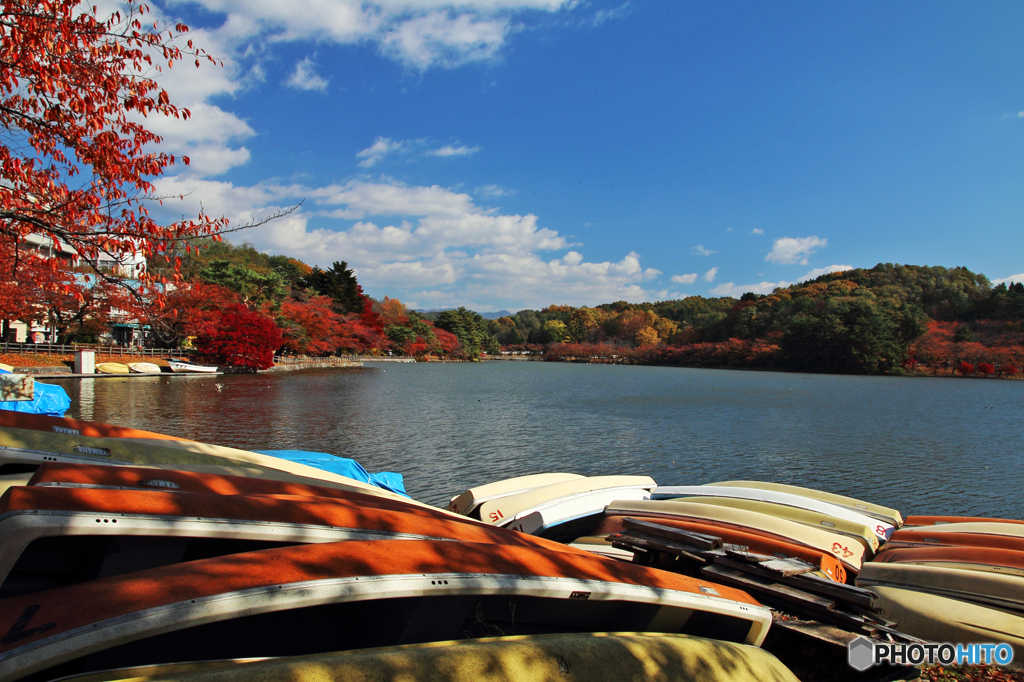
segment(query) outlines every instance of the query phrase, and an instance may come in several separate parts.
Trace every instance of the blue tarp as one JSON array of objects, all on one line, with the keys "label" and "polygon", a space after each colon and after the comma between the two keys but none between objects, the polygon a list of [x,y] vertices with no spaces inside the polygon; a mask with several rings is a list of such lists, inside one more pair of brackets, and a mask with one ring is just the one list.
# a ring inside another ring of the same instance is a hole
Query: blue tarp
[{"label": "blue tarp", "polygon": [[[71,400],[66,391],[61,386],[46,384],[36,381],[34,385],[34,399],[30,401],[0,401],[0,409],[35,414],[40,414],[50,416],[63,417],[71,405]],[[0,373],[11,373],[4,370],[0,369]]]},{"label": "blue tarp", "polygon": [[373,485],[408,497],[404,487],[403,474],[392,472],[369,473],[359,463],[352,459],[344,458],[325,453],[296,450],[258,450],[257,452],[313,467]]}]

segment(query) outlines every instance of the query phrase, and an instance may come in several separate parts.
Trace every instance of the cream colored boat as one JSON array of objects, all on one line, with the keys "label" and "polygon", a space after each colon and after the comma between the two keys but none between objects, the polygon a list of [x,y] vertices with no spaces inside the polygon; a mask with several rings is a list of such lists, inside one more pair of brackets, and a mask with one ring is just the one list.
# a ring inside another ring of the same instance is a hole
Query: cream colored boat
[{"label": "cream colored boat", "polygon": [[864,560],[865,550],[863,545],[847,536],[768,515],[741,509],[673,500],[650,500],[646,501],[615,501],[608,506],[605,513],[609,515],[692,519],[711,522],[770,535],[833,555],[851,569],[859,571]]},{"label": "cream colored boat", "polygon": [[871,589],[875,586],[886,586],[912,590],[1019,612],[1024,616],[1024,578],[976,570],[966,570],[915,564],[866,562],[856,579],[856,586]]},{"label": "cream colored boat", "polygon": [[919,532],[928,534],[941,533],[963,533],[997,535],[1011,537],[1024,538],[1024,525],[1007,523],[987,522],[970,522],[966,523],[952,523],[929,526],[918,526],[905,528],[909,532]]},{"label": "cream colored boat", "polygon": [[312,483],[401,500],[415,504],[422,504],[374,486],[313,467],[262,454],[190,441],[102,438],[20,429],[0,428],[0,463],[42,464],[52,462],[128,465],[176,469],[195,472],[247,476],[258,476]]},{"label": "cream colored boat", "polygon": [[896,530],[893,525],[855,511],[805,496],[777,491],[725,486],[659,486],[652,493],[652,499],[665,499],[699,497],[722,497],[753,500],[789,506],[835,517],[866,526],[883,542]]},{"label": "cream colored boat", "polygon": [[880,542],[878,537],[869,526],[812,511],[775,503],[735,498],[705,497],[687,497],[687,502],[736,508],[770,515],[849,536],[863,544],[868,553],[872,554],[878,550]]},{"label": "cream colored boat", "polygon": [[128,366],[131,372],[143,374],[160,374],[162,371],[159,365],[149,362],[138,362],[136,363],[129,363]]},{"label": "cream colored boat", "polygon": [[587,633],[577,634],[533,635],[417,644],[305,656],[266,659],[186,663],[117,670],[65,678],[65,682],[167,682],[175,680],[194,682],[249,682],[253,680],[344,680],[348,682],[547,682],[554,680],[565,682],[664,682],[796,682],[797,678],[771,654],[759,648],[684,635],[631,633]]},{"label": "cream colored boat", "polygon": [[[540,487],[561,482],[583,478],[582,475],[571,473],[542,473],[506,479],[468,489],[462,493],[451,498],[447,510],[466,516],[473,516],[478,507],[483,503],[496,499],[525,492]],[[474,515],[479,518],[479,514]]]},{"label": "cream colored boat", "polygon": [[708,485],[752,488],[782,492],[808,497],[839,506],[845,507],[887,522],[897,528],[903,526],[903,517],[898,510],[867,502],[855,498],[839,495],[805,487],[767,482],[736,480],[732,481],[716,482]]},{"label": "cream colored boat", "polygon": [[587,492],[610,488],[630,487],[647,490],[653,489],[657,485],[652,478],[645,476],[597,476],[570,480],[543,486],[524,492],[492,500],[480,505],[480,520],[487,524],[503,526],[513,521],[520,513],[560,499]]},{"label": "cream colored boat", "polygon": [[1013,646],[1015,662],[1020,662],[1024,653],[1024,618],[1001,610],[919,591],[879,585],[874,585],[869,589],[878,596],[875,607],[881,617],[894,622],[899,631],[915,637],[933,642],[968,643],[993,643],[1004,642]]},{"label": "cream colored boat", "polygon": [[97,373],[106,374],[128,374],[130,371],[129,366],[121,363],[111,362],[105,362],[95,365],[95,369]]}]

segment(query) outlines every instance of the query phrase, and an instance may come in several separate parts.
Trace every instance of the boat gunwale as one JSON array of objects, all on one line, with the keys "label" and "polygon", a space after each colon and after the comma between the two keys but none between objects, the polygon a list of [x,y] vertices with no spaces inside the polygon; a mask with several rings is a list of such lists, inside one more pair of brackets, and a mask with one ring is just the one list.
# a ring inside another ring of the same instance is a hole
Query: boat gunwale
[{"label": "boat gunwale", "polygon": [[[359,601],[363,596],[377,599],[428,596],[433,592],[453,596],[509,594],[559,599],[549,593],[556,591],[568,600],[574,592],[591,592],[588,601],[630,601],[630,594],[649,597],[642,602],[666,607],[711,612],[744,620],[750,625],[743,643],[759,647],[770,628],[771,616],[767,607],[705,594],[636,584],[564,577],[474,573],[424,573],[329,578],[247,588],[164,604],[124,614],[64,631],[0,653],[0,681],[7,682],[76,658],[140,639],[220,621],[278,611],[299,609],[320,604]],[[217,604],[240,602],[234,609],[216,610]],[[27,656],[26,665],[15,668],[10,664]],[[75,645],[60,653],[61,647],[73,640]],[[389,583],[397,583],[394,590],[381,589]],[[54,656],[45,657],[47,650],[56,650]],[[153,627],[144,628],[143,623],[155,621]],[[190,611],[197,615],[184,623]],[[286,601],[285,594],[294,597]]]}]

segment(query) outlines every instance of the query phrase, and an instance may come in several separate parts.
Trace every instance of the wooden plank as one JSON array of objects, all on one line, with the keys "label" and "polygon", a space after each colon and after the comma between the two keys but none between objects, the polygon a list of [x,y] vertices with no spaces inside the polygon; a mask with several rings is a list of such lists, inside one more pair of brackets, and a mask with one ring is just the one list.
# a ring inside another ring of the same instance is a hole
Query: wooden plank
[{"label": "wooden plank", "polygon": [[777,627],[792,631],[804,636],[845,650],[852,641],[863,635],[851,632],[832,625],[826,624],[819,621],[794,618],[783,618],[778,616],[778,612],[774,612],[772,627]]},{"label": "wooden plank", "polygon": [[721,547],[723,543],[720,537],[688,531],[659,524],[655,522],[641,520],[626,516],[623,520],[623,526],[627,529],[642,532],[646,534],[668,539],[702,549],[715,549]]},{"label": "wooden plank", "polygon": [[2,373],[0,376],[0,401],[31,401],[34,397],[34,378],[26,374]]},{"label": "wooden plank", "polygon": [[624,532],[607,536],[614,546],[621,546],[625,549],[636,547],[651,551],[661,551],[702,564],[707,563],[707,560],[699,555],[700,549],[670,540],[659,538],[636,532]]},{"label": "wooden plank", "polygon": [[824,578],[810,574],[782,578],[784,582],[821,595],[828,596],[865,609],[872,609],[876,598],[874,594],[868,590],[844,583],[840,583]]},{"label": "wooden plank", "polygon": [[782,576],[791,576],[809,573],[818,570],[818,567],[796,558],[773,558],[761,562],[757,565],[762,568]]},{"label": "wooden plank", "polygon": [[728,558],[746,563],[757,564],[775,559],[778,557],[749,552],[745,546],[733,545],[726,545],[723,548]]},{"label": "wooden plank", "polygon": [[766,578],[746,572],[744,564],[726,559],[716,559],[714,565],[703,568],[701,572],[715,579],[729,580],[732,584],[741,585],[746,589],[750,589],[774,596],[787,602],[821,611],[831,611],[835,609],[835,601],[781,583],[775,582],[770,578]]}]

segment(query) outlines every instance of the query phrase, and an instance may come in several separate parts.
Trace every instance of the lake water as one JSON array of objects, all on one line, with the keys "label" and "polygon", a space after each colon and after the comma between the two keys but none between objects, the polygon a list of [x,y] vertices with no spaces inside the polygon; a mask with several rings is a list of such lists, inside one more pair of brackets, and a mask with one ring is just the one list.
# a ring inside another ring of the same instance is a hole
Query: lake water
[{"label": "lake water", "polygon": [[389,470],[404,473],[407,490],[419,500],[438,505],[470,486],[513,476],[546,471],[570,471],[588,475],[645,474],[666,485],[699,484],[732,479],[757,479],[815,487],[914,512],[1024,518],[1024,381],[945,378],[892,378],[531,362],[484,363],[368,364],[366,369],[331,369],[267,374],[82,380],[60,380],[74,400],[70,416],[156,431],[242,449],[304,449],[354,458],[371,471]]}]

